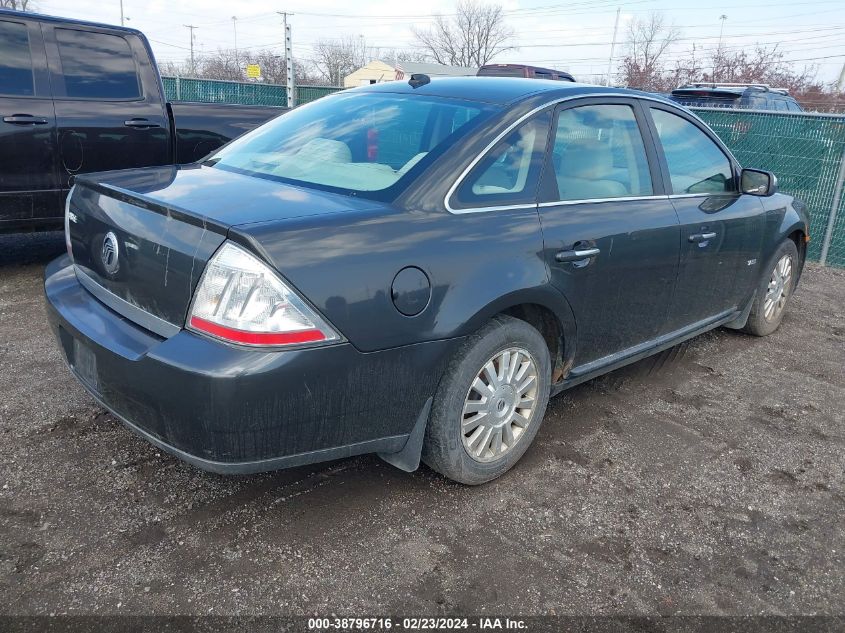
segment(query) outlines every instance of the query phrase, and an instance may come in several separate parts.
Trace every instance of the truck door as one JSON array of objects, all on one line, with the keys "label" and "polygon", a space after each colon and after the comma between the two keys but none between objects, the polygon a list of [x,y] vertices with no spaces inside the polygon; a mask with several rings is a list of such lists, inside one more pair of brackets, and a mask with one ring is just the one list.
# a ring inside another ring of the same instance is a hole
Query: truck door
[{"label": "truck door", "polygon": [[167,164],[171,162],[172,150],[170,127],[159,80],[148,50],[139,36],[131,32],[74,25],[54,26],[44,23],[43,28],[53,90],[57,125],[61,186],[66,192],[74,175],[81,173]]},{"label": "truck door", "polygon": [[37,21],[4,15],[0,18],[0,230],[36,228],[63,214],[59,197],[55,148],[56,136],[56,123],[50,94],[45,53],[39,25]]}]

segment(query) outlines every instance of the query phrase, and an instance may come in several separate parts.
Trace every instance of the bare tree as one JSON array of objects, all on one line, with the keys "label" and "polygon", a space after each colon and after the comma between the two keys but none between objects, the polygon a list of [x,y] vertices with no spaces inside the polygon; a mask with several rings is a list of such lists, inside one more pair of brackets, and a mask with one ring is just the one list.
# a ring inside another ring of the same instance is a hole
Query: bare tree
[{"label": "bare tree", "polygon": [[633,20],[629,25],[627,39],[627,53],[622,63],[621,78],[625,85],[645,90],[662,90],[666,89],[663,63],[665,54],[671,45],[679,39],[680,31],[673,26],[667,26],[661,13],[652,13],[646,20]]},{"label": "bare tree", "polygon": [[334,40],[320,40],[315,43],[313,49],[313,63],[316,70],[329,85],[338,86],[342,85],[343,79],[354,71],[368,63],[366,43],[362,37],[348,36]]},{"label": "bare tree", "polygon": [[36,7],[34,3],[29,0],[0,0],[0,8],[22,11],[35,11]]},{"label": "bare tree", "polygon": [[435,18],[434,25],[428,29],[412,27],[412,31],[417,41],[437,63],[458,66],[483,66],[500,53],[518,48],[507,44],[508,40],[513,37],[515,31],[506,25],[502,6],[494,4],[486,4],[478,0],[459,0],[456,6],[456,13],[451,19],[439,14]]},{"label": "bare tree", "polygon": [[420,63],[430,61],[430,57],[427,51],[407,49],[388,49],[379,53],[378,57],[381,61],[394,66],[399,65],[403,62],[415,62]]}]

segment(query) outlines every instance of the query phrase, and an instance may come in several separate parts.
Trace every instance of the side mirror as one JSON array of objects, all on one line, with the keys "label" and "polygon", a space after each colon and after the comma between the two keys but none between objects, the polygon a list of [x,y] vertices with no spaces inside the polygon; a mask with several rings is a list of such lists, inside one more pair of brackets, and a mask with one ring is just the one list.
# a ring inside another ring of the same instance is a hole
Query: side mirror
[{"label": "side mirror", "polygon": [[742,193],[752,195],[764,197],[772,195],[777,192],[777,177],[771,172],[754,169],[742,169],[740,187]]}]

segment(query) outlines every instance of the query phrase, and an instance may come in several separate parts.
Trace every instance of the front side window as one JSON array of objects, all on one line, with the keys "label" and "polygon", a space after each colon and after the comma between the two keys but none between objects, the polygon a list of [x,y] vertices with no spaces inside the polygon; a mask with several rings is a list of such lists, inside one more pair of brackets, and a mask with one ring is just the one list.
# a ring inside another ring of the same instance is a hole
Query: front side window
[{"label": "front side window", "polygon": [[589,105],[564,110],[559,113],[552,152],[553,169],[558,191],[558,200],[565,201],[612,198],[651,195],[653,191],[645,148],[633,110],[629,105]]},{"label": "front side window", "polygon": [[66,96],[72,98],[103,99],[136,99],[141,95],[136,66],[129,44],[123,37],[101,33],[63,29],[56,29],[56,38],[58,45]]},{"label": "front side window", "polygon": [[391,93],[353,93],[326,97],[300,107],[273,120],[234,141],[210,157],[205,163],[215,167],[259,177],[365,195],[372,198],[389,199],[389,189],[430,156],[455,146],[464,134],[494,109],[486,104],[434,97]]},{"label": "front side window", "polygon": [[734,191],[733,173],[730,161],[714,141],[694,124],[679,116],[666,111],[652,108],[651,112],[666,159],[672,188],[674,194],[724,193]]},{"label": "front side window", "polygon": [[31,57],[27,27],[23,24],[4,21],[0,21],[0,94],[11,96],[34,96],[33,66]]},{"label": "front side window", "polygon": [[535,203],[537,188],[544,157],[551,114],[545,112],[518,126],[485,155],[462,182],[450,203],[459,208],[472,208]]}]

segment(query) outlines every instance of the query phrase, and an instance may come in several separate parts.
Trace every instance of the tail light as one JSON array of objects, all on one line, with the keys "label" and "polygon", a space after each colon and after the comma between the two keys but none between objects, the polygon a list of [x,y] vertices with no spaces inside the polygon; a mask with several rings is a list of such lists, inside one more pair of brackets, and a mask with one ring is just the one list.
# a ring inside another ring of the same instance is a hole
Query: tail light
[{"label": "tail light", "polygon": [[340,335],[321,318],[265,264],[257,258],[231,242],[225,242],[209,261],[197,288],[188,318],[188,328],[233,343],[260,346],[280,346],[313,343],[325,343],[339,340]]}]

